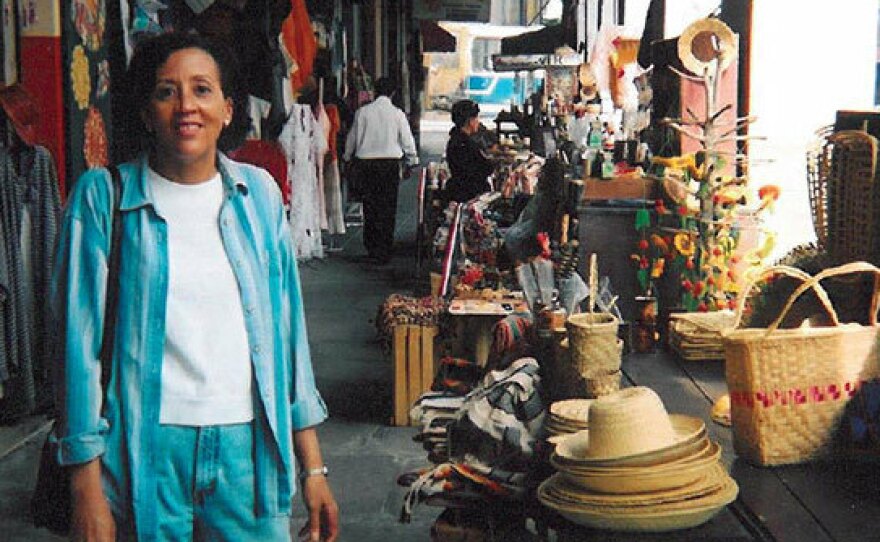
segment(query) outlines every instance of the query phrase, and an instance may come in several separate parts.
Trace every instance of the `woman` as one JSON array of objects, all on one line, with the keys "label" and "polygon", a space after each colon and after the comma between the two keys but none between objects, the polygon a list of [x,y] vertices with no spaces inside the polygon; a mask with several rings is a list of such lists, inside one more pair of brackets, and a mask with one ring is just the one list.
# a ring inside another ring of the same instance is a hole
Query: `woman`
[{"label": "woman", "polygon": [[122,239],[118,320],[111,379],[102,409],[98,356],[101,336],[112,192],[107,170],[89,170],[77,181],[69,198],[55,268],[53,300],[64,338],[60,376],[59,462],[71,466],[73,499],[72,532],[73,540],[290,540],[291,497],[295,489],[295,453],[309,518],[303,531],[312,541],[337,539],[337,506],[329,487],[314,426],[327,418],[326,408],[314,386],[297,268],[279,191],[266,171],[230,160],[223,154],[237,134],[233,120],[243,118],[231,60],[215,45],[195,34],[170,33],[140,43],[131,61],[128,75],[131,123],[126,129],[146,143],[140,157],[119,167],[122,179],[121,210]]},{"label": "woman", "polygon": [[453,105],[451,115],[454,126],[450,133],[450,138],[446,148],[446,157],[451,176],[444,189],[446,201],[465,202],[492,189],[487,178],[493,173],[494,167],[493,162],[484,154],[479,145],[472,136],[480,130],[479,106],[471,100],[460,100]]}]

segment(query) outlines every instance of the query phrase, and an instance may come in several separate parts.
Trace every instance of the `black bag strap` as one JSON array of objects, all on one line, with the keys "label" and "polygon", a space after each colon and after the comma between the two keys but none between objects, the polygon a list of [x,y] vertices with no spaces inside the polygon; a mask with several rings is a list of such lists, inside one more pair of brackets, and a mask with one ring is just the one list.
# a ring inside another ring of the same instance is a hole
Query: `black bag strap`
[{"label": "black bag strap", "polygon": [[99,357],[101,364],[101,376],[102,396],[106,397],[106,393],[112,374],[112,365],[113,351],[118,313],[119,277],[121,257],[121,252],[120,248],[122,236],[120,203],[122,188],[121,177],[118,169],[114,164],[107,167],[110,173],[113,187],[113,203],[112,220],[111,243],[108,255],[108,271],[106,288],[105,309],[102,342]]}]

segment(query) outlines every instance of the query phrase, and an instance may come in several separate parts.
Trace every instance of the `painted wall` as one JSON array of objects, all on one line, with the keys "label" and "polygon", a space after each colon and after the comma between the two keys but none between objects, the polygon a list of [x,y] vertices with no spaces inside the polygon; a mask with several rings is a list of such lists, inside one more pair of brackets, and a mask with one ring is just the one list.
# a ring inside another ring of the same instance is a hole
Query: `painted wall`
[{"label": "painted wall", "polygon": [[20,32],[19,48],[20,56],[19,82],[31,95],[40,109],[41,119],[37,134],[38,142],[49,149],[54,159],[59,180],[59,192],[65,195],[65,131],[63,101],[60,5],[59,0],[20,0],[18,21]]}]

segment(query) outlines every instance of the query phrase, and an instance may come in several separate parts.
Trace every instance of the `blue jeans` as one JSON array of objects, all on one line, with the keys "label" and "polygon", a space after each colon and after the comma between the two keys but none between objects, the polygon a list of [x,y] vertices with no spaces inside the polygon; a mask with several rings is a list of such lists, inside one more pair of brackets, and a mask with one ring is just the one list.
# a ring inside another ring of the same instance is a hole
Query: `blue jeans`
[{"label": "blue jeans", "polygon": [[[290,516],[255,517],[255,488],[253,438],[253,423],[199,427],[161,425],[158,432],[159,453],[156,468],[158,479],[158,541],[191,541],[197,542],[232,541],[238,542],[277,541],[290,542]],[[121,539],[129,539],[124,534]]]}]

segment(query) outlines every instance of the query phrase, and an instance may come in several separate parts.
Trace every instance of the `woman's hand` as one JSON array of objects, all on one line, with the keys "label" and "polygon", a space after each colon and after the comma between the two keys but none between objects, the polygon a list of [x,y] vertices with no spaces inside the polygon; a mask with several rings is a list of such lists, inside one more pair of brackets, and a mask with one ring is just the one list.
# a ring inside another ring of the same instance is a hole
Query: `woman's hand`
[{"label": "woman's hand", "polygon": [[74,542],[115,542],[116,536],[116,525],[101,485],[100,466],[100,460],[96,459],[81,466],[73,467],[71,474],[72,509],[71,514],[70,540]]},{"label": "woman's hand", "polygon": [[338,532],[338,507],[325,476],[319,475],[306,477],[303,483],[303,497],[309,516],[307,522],[299,532],[300,539],[312,542],[333,542],[337,540]]}]

